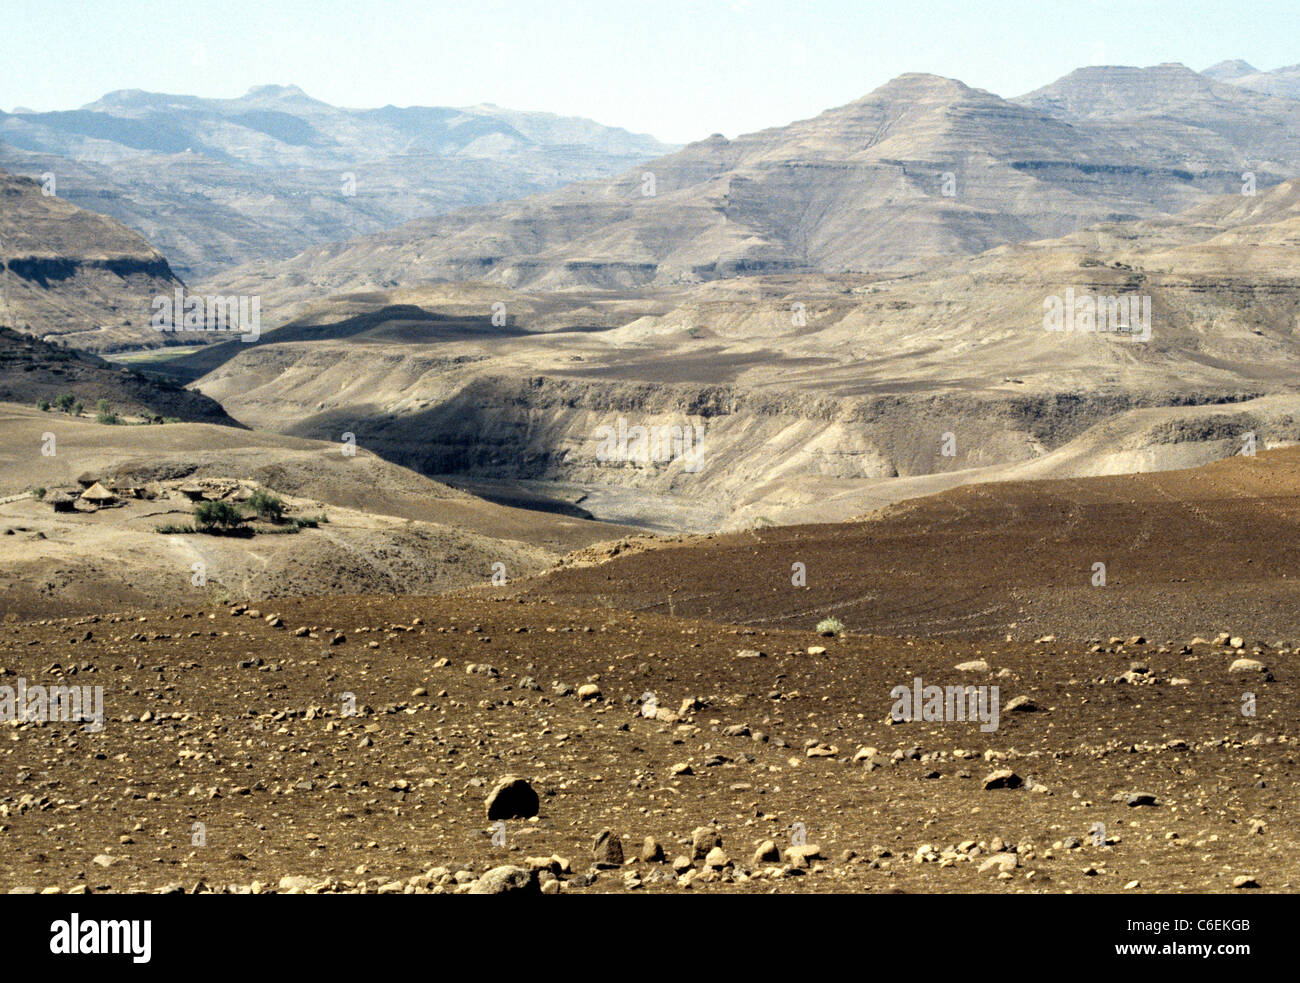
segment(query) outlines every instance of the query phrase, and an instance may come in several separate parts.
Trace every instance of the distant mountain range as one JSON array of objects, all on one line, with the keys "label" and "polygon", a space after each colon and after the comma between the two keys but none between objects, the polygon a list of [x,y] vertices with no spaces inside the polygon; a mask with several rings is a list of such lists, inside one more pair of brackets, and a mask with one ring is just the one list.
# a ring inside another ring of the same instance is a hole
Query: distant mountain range
[{"label": "distant mountain range", "polygon": [[459,211],[339,244],[315,247],[288,262],[255,264],[214,278],[221,291],[264,295],[271,320],[292,314],[301,302],[330,292],[443,280],[483,280],[532,289],[677,285],[743,274],[811,271],[827,273],[920,269],[1007,243],[1059,236],[1098,222],[1133,220],[1184,211],[1211,196],[1242,190],[1247,172],[1260,188],[1296,175],[1300,160],[1300,102],[1220,82],[1178,64],[1145,68],[1103,67],[1078,71],[1013,101],[935,75],[905,74],[857,101],[803,121],[727,140],[719,134],[612,178],[581,183],[524,199]]},{"label": "distant mountain range", "polygon": [[1206,77],[1250,90],[1287,98],[1300,99],[1300,64],[1284,67],[1271,71],[1260,71],[1241,59],[1221,62],[1201,72]]},{"label": "distant mountain range", "polygon": [[144,234],[168,255],[181,276],[199,275],[257,259],[286,259],[308,246],[389,228],[417,217],[530,194],[582,180],[614,174],[674,149],[651,138],[583,119],[483,105],[467,108],[429,107],[338,108],[312,98],[294,86],[262,86],[237,99],[212,99],[129,90],[114,92],[76,111],[0,113],[0,167],[29,176],[53,173],[60,196],[121,221]]},{"label": "distant mountain range", "polygon": [[[1011,101],[931,74],[903,75],[861,99],[810,119],[728,140],[719,134],[653,160],[655,141],[583,121],[494,108],[337,110],[293,88],[263,87],[238,100],[209,100],[134,92],[114,93],[76,113],[0,114],[0,152],[24,159],[30,172],[52,167],[56,198],[29,182],[5,184],[10,255],[40,275],[14,281],[18,324],[96,352],[161,343],[148,328],[148,299],[171,292],[179,276],[209,295],[258,297],[267,329],[292,318],[306,303],[340,292],[466,280],[524,289],[673,287],[752,274],[927,272],[999,245],[1054,238],[1097,223],[1128,222],[1184,212],[1217,194],[1242,192],[1247,174],[1261,190],[1295,175],[1300,157],[1300,101],[1240,85],[1259,74],[1243,63],[1225,63],[1200,74],[1180,65],[1086,68]],[[523,194],[543,160],[554,185],[596,163],[620,173],[506,201],[456,208],[494,182],[500,195]],[[128,228],[68,207],[71,202],[114,215],[183,260],[175,266]],[[384,231],[302,249],[366,223]],[[405,212],[447,212],[390,228]],[[226,269],[252,249],[270,257]],[[52,279],[55,266],[75,272]]]}]

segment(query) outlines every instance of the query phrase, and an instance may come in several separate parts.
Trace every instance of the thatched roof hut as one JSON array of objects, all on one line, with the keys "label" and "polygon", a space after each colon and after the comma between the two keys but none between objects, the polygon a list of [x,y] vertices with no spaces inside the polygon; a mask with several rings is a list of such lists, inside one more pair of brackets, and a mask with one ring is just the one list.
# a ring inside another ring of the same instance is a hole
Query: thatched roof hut
[{"label": "thatched roof hut", "polygon": [[97,481],[80,495],[81,500],[89,502],[97,507],[112,504],[117,500],[116,495]]},{"label": "thatched roof hut", "polygon": [[93,473],[89,472],[85,472],[76,479],[82,489],[88,489],[98,483],[98,477]]},{"label": "thatched roof hut", "polygon": [[45,496],[44,501],[50,505],[55,513],[66,513],[75,512],[75,499],[70,495],[62,491],[56,491]]},{"label": "thatched roof hut", "polygon": [[205,501],[205,490],[201,487],[192,483],[181,486],[178,491],[192,501],[197,502]]}]

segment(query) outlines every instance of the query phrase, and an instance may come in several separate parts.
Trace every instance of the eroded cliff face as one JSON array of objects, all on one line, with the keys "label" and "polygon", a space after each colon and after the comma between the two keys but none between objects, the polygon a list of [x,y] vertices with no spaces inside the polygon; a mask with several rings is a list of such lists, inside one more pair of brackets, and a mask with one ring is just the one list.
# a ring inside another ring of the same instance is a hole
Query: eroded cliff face
[{"label": "eroded cliff face", "polygon": [[[831,396],[772,386],[761,390],[722,384],[674,384],[567,377],[561,374],[503,375],[483,361],[458,361],[422,354],[271,344],[246,350],[201,381],[204,391],[222,401],[242,423],[300,436],[355,443],[389,460],[431,475],[563,483],[651,496],[672,496],[708,506],[721,515],[766,515],[796,501],[811,506],[819,488],[840,490],[902,479],[901,487],[927,488],[925,479],[943,477],[948,485],[985,470],[1029,464],[1078,439],[1100,423],[1147,410],[1229,406],[1257,395],[1253,392],[966,393],[922,391],[860,396]],[[1224,455],[1225,441],[1250,423],[1170,424],[1163,436],[1113,437],[1082,454],[1076,469],[1107,471],[1106,455],[1135,452],[1151,443],[1217,442],[1206,459]]]},{"label": "eroded cliff face", "polygon": [[0,172],[0,282],[9,307],[0,299],[0,324],[87,351],[102,353],[161,345],[176,338],[150,329],[151,302],[155,296],[170,296],[181,284],[162,255],[138,235],[110,218],[82,210],[57,196],[57,184],[44,184]]}]

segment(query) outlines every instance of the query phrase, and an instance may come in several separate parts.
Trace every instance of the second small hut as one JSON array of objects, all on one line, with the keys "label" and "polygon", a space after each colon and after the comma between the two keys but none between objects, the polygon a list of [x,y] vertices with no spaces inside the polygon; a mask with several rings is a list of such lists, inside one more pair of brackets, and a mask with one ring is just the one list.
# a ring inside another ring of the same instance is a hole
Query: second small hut
[{"label": "second small hut", "polygon": [[90,504],[96,508],[106,507],[116,503],[117,497],[114,493],[97,481],[79,495],[81,500]]}]

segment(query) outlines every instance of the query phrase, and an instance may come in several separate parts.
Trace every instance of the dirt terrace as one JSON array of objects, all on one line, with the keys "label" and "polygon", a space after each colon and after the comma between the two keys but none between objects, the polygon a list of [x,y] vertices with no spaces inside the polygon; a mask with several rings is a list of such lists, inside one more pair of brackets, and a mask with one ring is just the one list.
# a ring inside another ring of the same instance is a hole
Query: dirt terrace
[{"label": "dirt terrace", "polygon": [[[1198,469],[1124,476],[973,485],[892,506],[866,522],[782,527],[680,540],[653,549],[637,542],[603,565],[574,565],[515,586],[522,596],[747,624],[812,629],[823,617],[837,617],[852,631],[935,637],[1035,638],[1048,633],[1079,640],[1143,633],[1162,640],[1243,629],[1274,643],[1293,642],[1300,632],[1300,447],[1223,460]],[[1105,563],[1105,586],[1093,586],[1095,563]],[[805,584],[795,585],[795,564],[804,564]]]}]

